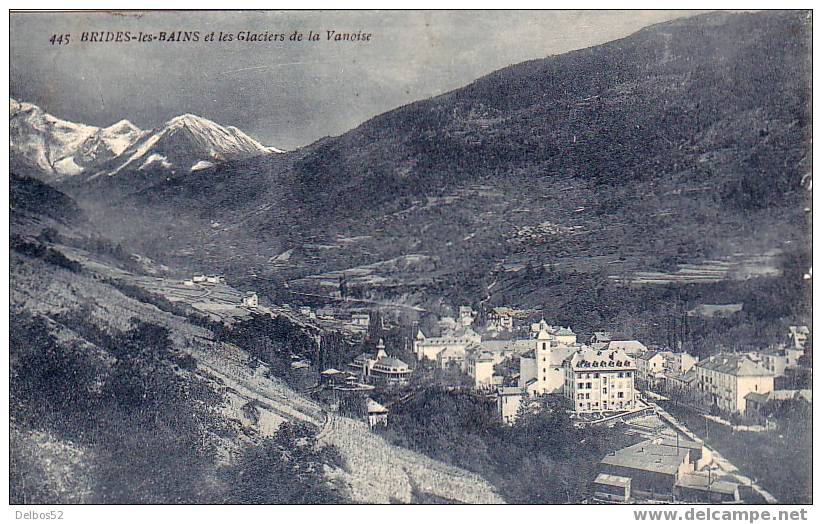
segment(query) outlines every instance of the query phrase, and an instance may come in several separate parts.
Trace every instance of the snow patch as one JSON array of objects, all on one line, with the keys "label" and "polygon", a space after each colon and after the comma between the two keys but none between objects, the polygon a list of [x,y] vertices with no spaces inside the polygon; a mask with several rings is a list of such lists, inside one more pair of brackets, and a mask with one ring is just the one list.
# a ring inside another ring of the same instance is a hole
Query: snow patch
[{"label": "snow patch", "polygon": [[68,175],[70,176],[79,174],[83,172],[83,168],[75,163],[74,156],[69,156],[58,161],[53,164],[53,167],[56,172],[62,175]]},{"label": "snow patch", "polygon": [[202,160],[191,166],[190,171],[193,172],[202,170],[206,169],[215,165],[214,163],[209,161]]},{"label": "snow patch", "polygon": [[137,169],[141,171],[153,164],[159,162],[162,167],[167,169],[173,166],[171,163],[167,161],[167,157],[156,153],[154,153],[147,157],[146,161]]}]

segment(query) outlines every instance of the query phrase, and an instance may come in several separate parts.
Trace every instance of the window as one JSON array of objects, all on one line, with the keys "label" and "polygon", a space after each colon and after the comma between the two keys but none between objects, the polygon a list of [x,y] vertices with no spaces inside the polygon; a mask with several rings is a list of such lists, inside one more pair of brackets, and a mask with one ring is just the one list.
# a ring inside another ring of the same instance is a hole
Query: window
[{"label": "window", "polygon": [[624,398],[624,393],[621,391],[617,393],[617,398]]}]

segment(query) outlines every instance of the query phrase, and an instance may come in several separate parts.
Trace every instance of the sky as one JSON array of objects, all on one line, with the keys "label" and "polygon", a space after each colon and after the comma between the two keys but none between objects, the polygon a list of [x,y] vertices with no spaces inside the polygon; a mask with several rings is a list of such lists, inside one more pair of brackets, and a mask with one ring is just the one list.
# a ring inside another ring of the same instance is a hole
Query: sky
[{"label": "sky", "polygon": [[[387,110],[464,86],[481,76],[508,65],[596,45],[626,36],[648,25],[698,13],[691,11],[368,11],[202,12],[12,13],[10,17],[10,95],[19,100],[33,103],[60,118],[104,127],[125,118],[144,129],[156,127],[178,114],[191,113],[242,129],[265,144],[291,150],[327,136],[336,136]],[[156,34],[180,31],[199,31],[199,42],[82,42],[82,33],[101,31]],[[236,35],[245,31],[286,35],[286,42],[239,42]],[[327,30],[343,33],[371,33],[369,41],[327,41]],[[210,32],[233,34],[231,42],[204,41]],[[68,45],[51,44],[51,36],[69,34]],[[288,40],[295,30],[305,35],[302,41]],[[307,41],[308,32],[320,33],[321,41]]]}]

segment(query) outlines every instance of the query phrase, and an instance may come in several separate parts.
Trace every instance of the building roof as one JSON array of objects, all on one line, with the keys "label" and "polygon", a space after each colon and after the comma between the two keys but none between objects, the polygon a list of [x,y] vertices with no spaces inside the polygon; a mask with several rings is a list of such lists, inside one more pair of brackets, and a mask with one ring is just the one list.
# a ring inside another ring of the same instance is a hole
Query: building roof
[{"label": "building roof", "polygon": [[439,337],[435,337],[425,338],[421,331],[418,332],[417,338],[419,346],[432,346],[456,344],[467,344],[481,339],[480,335],[476,333],[472,328],[468,327],[467,328],[461,329],[444,334]]},{"label": "building roof", "polygon": [[377,360],[376,364],[379,365],[388,367],[401,369],[404,368],[408,368],[408,365],[400,359],[393,357],[389,356],[387,357],[383,357]]},{"label": "building roof", "polygon": [[597,341],[601,342],[610,341],[612,337],[611,333],[607,331],[595,331],[592,337],[592,340],[596,339]]},{"label": "building roof", "polygon": [[648,440],[619,450],[601,460],[601,464],[672,475],[676,475],[681,465],[691,452],[683,446],[677,447]]},{"label": "building roof", "polygon": [[684,373],[676,372],[670,372],[672,371],[665,372],[665,376],[669,378],[674,380],[678,380],[685,383],[689,383],[694,381],[698,378],[696,372],[693,368]]},{"label": "building roof", "polygon": [[513,386],[502,387],[498,388],[498,394],[506,396],[524,395],[523,389],[519,387]]},{"label": "building roof", "polygon": [[695,450],[703,450],[703,443],[694,441],[683,437],[678,439],[674,437],[667,436],[661,439],[659,443],[666,446],[685,448]]},{"label": "building roof", "polygon": [[475,357],[475,361],[493,361],[494,359],[493,355],[486,351],[484,351],[480,353]]},{"label": "building roof", "polygon": [[579,348],[564,360],[575,370],[580,369],[612,368],[627,369],[633,369],[635,366],[633,361],[621,350],[609,350],[605,349],[599,350],[591,348]]},{"label": "building roof", "polygon": [[716,480],[707,472],[691,472],[681,476],[677,482],[676,486],[683,488],[708,492],[725,494],[730,495],[736,495],[738,490],[738,484],[722,480]]},{"label": "building roof", "polygon": [[371,358],[373,358],[373,355],[369,353],[365,352],[357,356],[353,359],[353,363],[357,365],[361,365]]},{"label": "building roof", "polygon": [[388,409],[384,406],[370,398],[367,398],[366,401],[367,410],[369,414],[379,414],[388,413]]},{"label": "building roof", "polygon": [[619,340],[617,341],[613,340],[608,343],[608,349],[621,349],[627,352],[637,352],[641,353],[646,351],[647,347],[643,344],[637,340]]},{"label": "building roof", "polygon": [[569,327],[560,327],[555,333],[556,336],[572,336],[576,334],[570,329],[572,328]]},{"label": "building roof", "polygon": [[726,354],[722,354],[712,356],[697,363],[696,367],[734,376],[773,376],[773,373],[755,362],[748,355]]},{"label": "building roof", "polygon": [[[649,361],[659,355],[662,356],[662,352],[654,350],[653,350],[642,353],[636,357],[639,359],[645,361]],[[610,343],[609,345],[609,350],[610,348]]]},{"label": "building roof", "polygon": [[464,357],[466,352],[465,353],[465,348],[462,348],[454,346],[448,346],[442,350],[437,353],[437,358],[441,358],[451,356],[460,356]]},{"label": "building roof", "polygon": [[594,483],[598,484],[625,488],[630,486],[631,482],[631,478],[622,476],[601,473],[596,476]]},{"label": "building roof", "polygon": [[336,375],[344,372],[337,370],[333,368],[329,368],[321,372],[322,375]]},{"label": "building roof", "polygon": [[480,346],[483,351],[494,353],[501,352],[526,352],[534,348],[535,342],[531,339],[508,339],[506,340],[483,340],[480,342]]},{"label": "building roof", "polygon": [[545,320],[543,317],[539,322],[531,324],[531,330],[534,331],[539,331],[543,329],[548,330],[550,331],[552,328]]}]

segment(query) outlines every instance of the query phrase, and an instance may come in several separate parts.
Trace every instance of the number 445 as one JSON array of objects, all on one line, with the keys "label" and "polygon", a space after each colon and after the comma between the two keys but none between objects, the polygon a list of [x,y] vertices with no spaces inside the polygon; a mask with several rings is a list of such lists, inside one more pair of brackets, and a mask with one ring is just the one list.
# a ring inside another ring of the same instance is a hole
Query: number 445
[{"label": "number 445", "polygon": [[49,40],[52,45],[68,45],[70,40],[70,34],[53,34]]}]

